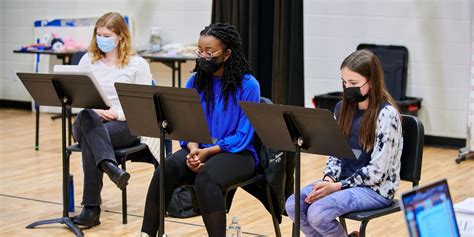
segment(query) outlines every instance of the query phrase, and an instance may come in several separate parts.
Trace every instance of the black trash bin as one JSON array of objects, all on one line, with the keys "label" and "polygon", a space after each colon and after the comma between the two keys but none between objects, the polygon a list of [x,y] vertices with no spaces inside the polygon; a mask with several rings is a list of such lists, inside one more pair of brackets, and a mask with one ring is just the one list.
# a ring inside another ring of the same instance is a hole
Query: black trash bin
[{"label": "black trash bin", "polygon": [[342,92],[330,92],[330,93],[319,95],[315,95],[312,100],[314,107],[317,108],[329,109],[332,112],[334,112],[335,107],[338,102],[342,100],[343,94]]},{"label": "black trash bin", "polygon": [[[338,102],[342,100],[343,94],[342,92],[330,92],[330,93],[319,95],[315,95],[312,100],[313,104],[315,108],[321,108],[328,109],[333,112],[335,107]],[[414,97],[405,97],[405,99],[396,101],[399,108],[401,114],[407,114],[417,116],[420,109],[421,105],[422,98]]]},{"label": "black trash bin", "polygon": [[399,106],[400,113],[402,114],[406,114],[415,116],[419,115],[418,114],[419,109],[420,111],[422,98],[414,97],[410,97],[406,96],[404,100],[401,100],[397,101],[397,105]]}]

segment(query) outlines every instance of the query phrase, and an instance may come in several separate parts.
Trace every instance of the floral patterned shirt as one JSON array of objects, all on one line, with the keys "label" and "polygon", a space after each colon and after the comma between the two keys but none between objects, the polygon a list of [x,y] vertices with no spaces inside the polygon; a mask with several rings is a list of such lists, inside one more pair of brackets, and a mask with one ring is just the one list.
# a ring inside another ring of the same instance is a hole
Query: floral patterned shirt
[{"label": "floral patterned shirt", "polygon": [[[389,104],[385,104],[379,111],[376,126],[376,136],[374,148],[368,155],[369,157],[366,164],[358,168],[350,175],[342,175],[347,169],[347,162],[333,156],[329,156],[323,174],[333,177],[338,181],[345,180],[349,187],[361,186],[370,188],[379,194],[389,199],[393,199],[400,182],[400,160],[402,152],[403,144],[401,117],[397,110]],[[355,132],[358,134],[359,127],[358,126]],[[339,103],[335,111],[338,111]],[[351,129],[351,134],[355,131]]]}]

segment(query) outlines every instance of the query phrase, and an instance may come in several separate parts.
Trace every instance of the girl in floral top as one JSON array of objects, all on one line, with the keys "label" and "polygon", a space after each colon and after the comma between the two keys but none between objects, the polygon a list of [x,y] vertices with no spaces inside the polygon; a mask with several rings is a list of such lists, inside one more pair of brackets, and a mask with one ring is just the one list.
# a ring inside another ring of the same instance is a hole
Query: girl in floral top
[{"label": "girl in floral top", "polygon": [[[323,178],[301,189],[301,229],[306,236],[347,236],[342,226],[335,218],[350,212],[381,208],[390,204],[399,185],[400,177],[400,160],[403,144],[401,118],[394,100],[386,90],[381,65],[378,57],[368,50],[359,50],[349,55],[343,62],[340,68],[344,95],[343,100],[336,105],[335,116],[350,146],[355,152],[357,159],[353,160],[341,159],[329,156],[323,174]],[[295,220],[295,196],[293,195],[286,201],[286,209],[290,219]]]}]

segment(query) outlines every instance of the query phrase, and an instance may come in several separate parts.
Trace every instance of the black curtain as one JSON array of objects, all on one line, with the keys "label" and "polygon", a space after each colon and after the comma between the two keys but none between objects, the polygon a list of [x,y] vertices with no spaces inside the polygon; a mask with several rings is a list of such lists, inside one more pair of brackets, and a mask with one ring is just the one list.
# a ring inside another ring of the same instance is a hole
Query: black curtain
[{"label": "black curtain", "polygon": [[251,65],[260,84],[262,96],[272,99],[274,103],[304,106],[304,78],[303,55],[303,0],[213,0],[212,13],[212,23],[221,22],[229,22],[237,28],[242,38],[243,50]]}]

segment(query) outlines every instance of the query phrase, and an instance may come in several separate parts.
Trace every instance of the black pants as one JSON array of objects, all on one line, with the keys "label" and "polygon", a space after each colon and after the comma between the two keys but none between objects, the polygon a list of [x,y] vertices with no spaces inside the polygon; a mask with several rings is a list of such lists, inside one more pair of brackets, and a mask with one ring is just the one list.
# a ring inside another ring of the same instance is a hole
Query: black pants
[{"label": "black pants", "polygon": [[[186,164],[186,156],[189,152],[186,148],[178,151],[165,160],[165,206],[168,207],[173,191],[178,187],[187,184],[194,184],[201,213],[205,225],[209,236],[225,236],[226,214],[224,197],[221,189],[231,185],[246,180],[254,175],[255,167],[255,162],[250,152],[246,151],[238,153],[219,153],[209,158],[206,162],[202,170],[198,173],[191,171]],[[142,227],[142,231],[154,237],[159,229],[159,195],[160,191],[159,186],[159,167],[155,171],[148,190]]]},{"label": "black pants", "polygon": [[74,122],[73,129],[73,134],[75,138],[79,143],[81,148],[84,177],[83,197],[82,204],[85,206],[99,206],[101,203],[101,192],[103,185],[102,179],[103,177],[103,172],[99,167],[100,162],[107,160],[117,163],[114,153],[114,149],[130,147],[138,143],[137,137],[131,135],[126,122],[124,121],[118,121],[104,122],[93,110],[85,109],[78,114]]}]

